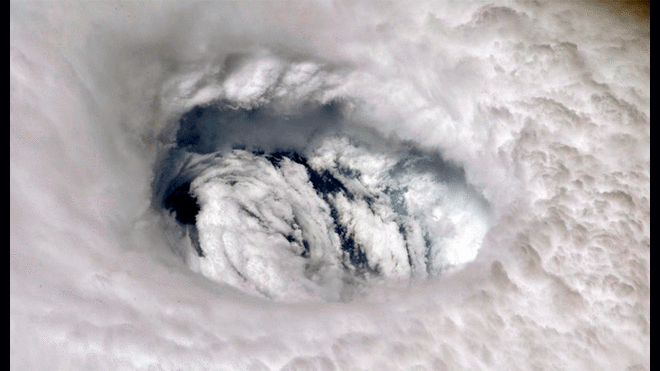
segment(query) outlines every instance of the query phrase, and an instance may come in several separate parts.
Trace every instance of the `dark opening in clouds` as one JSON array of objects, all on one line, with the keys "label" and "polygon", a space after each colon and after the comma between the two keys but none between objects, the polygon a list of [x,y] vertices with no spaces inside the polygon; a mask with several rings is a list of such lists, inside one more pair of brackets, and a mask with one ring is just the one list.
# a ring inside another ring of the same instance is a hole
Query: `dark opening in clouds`
[{"label": "dark opening in clouds", "polygon": [[[443,159],[438,152],[417,148],[414,143],[384,138],[373,132],[359,134],[344,127],[353,123],[336,100],[326,104],[298,102],[295,110],[267,105],[245,108],[225,100],[195,107],[181,116],[175,141],[155,165],[156,180],[152,185],[157,205],[177,221],[188,242],[171,246],[185,256],[195,251],[197,256],[186,259],[192,266],[208,266],[200,272],[218,283],[230,283],[234,274],[241,278],[236,287],[265,297],[284,300],[353,300],[371,286],[380,282],[414,281],[439,275],[445,267],[465,263],[474,257],[487,227],[487,202],[466,182],[464,169]],[[463,258],[451,260],[448,256],[467,246],[453,246],[451,240],[471,238],[471,250]],[[246,256],[257,256],[274,272],[266,276],[246,263]],[[271,283],[274,273],[284,280],[303,283],[276,290]],[[472,220],[457,222],[456,217],[467,212]],[[298,272],[290,264],[302,264],[305,268]],[[424,185],[415,192],[413,184],[421,181]],[[218,255],[227,263],[217,264]],[[233,237],[239,230],[244,235]],[[433,209],[436,216],[427,215]]]},{"label": "dark opening in clouds", "polygon": [[294,150],[302,151],[314,138],[342,127],[341,103],[337,102],[311,106],[302,104],[300,108],[283,112],[279,109],[267,106],[261,106],[247,109],[234,106],[226,102],[204,106],[197,106],[181,117],[176,138],[177,147],[192,152],[203,154],[235,148],[240,148],[270,152]]}]

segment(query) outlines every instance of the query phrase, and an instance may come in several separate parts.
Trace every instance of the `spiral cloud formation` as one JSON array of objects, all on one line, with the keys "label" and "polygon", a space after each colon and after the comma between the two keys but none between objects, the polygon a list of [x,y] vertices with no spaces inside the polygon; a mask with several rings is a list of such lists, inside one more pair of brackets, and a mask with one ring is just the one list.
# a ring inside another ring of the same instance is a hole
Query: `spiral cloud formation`
[{"label": "spiral cloud formation", "polygon": [[485,1],[345,2],[176,2],[36,3],[15,1],[10,5],[10,369],[231,370],[648,370],[650,366],[650,33],[644,6],[565,2]]}]

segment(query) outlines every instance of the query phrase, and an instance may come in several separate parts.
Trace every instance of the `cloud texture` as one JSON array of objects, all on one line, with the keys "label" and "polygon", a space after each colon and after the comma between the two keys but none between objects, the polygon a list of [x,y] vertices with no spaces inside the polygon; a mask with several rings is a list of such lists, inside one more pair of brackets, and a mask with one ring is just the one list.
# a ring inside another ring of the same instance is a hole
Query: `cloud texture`
[{"label": "cloud texture", "polygon": [[[444,369],[647,370],[650,366],[650,41],[647,25],[616,17],[593,5],[505,2],[497,5],[477,1],[394,3],[346,2],[286,3],[11,3],[10,13],[10,368],[23,369],[431,370]],[[185,189],[178,204],[192,206],[194,220],[173,211],[172,193]]]}]

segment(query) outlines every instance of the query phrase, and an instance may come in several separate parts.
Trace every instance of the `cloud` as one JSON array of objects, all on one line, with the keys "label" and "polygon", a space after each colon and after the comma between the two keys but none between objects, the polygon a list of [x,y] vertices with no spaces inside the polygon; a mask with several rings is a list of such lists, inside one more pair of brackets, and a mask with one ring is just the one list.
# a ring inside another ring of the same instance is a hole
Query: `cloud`
[{"label": "cloud", "polygon": [[[10,369],[210,369],[358,368],[363,369],[500,369],[505,368],[648,369],[650,356],[650,48],[648,26],[612,17],[598,8],[565,3],[485,5],[479,2],[443,3],[247,3],[110,3],[96,4],[11,2],[10,15]],[[160,203],[171,185],[189,186],[201,208],[195,217],[204,227],[181,226]],[[409,274],[421,278],[397,285],[346,273],[342,261],[400,278]],[[427,278],[429,257],[445,269]],[[190,237],[196,233],[206,256],[200,258]],[[264,299],[284,292],[298,303]],[[353,243],[372,265],[361,263],[362,254],[341,249]],[[441,246],[436,257],[425,253],[428,244]],[[202,106],[202,121],[185,119]],[[350,303],[318,301],[348,298]],[[328,104],[336,115],[323,116]]]}]

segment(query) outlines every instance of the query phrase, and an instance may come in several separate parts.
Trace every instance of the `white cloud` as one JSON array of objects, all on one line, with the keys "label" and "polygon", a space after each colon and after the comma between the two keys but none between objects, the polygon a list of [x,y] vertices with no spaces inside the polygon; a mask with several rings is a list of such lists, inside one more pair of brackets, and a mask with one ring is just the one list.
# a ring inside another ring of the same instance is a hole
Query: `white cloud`
[{"label": "white cloud", "polygon": [[[10,17],[10,369],[292,369],[443,369],[650,369],[650,41],[647,31],[592,8],[571,3],[487,4],[481,2],[392,4],[224,3],[111,3],[95,4],[11,2]],[[184,230],[150,208],[153,165],[175,141],[178,117],[195,105],[224,99],[246,108],[270,102],[281,110],[302,99],[321,105],[337,99],[345,103],[347,121],[332,127],[312,114],[292,123],[261,122],[248,137],[237,124],[228,139],[246,139],[254,146],[290,147],[305,154],[314,170],[332,173],[355,197],[329,195],[329,203],[313,189],[304,166],[284,158],[279,168],[246,150],[196,157],[194,191],[204,206],[200,214],[200,238],[209,251],[206,261],[192,254],[182,257],[170,247],[189,243]],[[418,277],[405,287],[384,284],[363,291],[338,272],[341,238],[333,226],[331,205],[341,212],[348,233],[367,248],[366,255],[396,277],[411,272]],[[443,247],[432,251],[445,263],[471,261],[424,281],[428,243]],[[281,303],[242,293],[240,289],[302,299],[305,303]],[[315,249],[308,267],[299,255],[304,236]],[[463,168],[465,181],[444,181],[452,166]],[[362,298],[349,303],[319,302],[311,299]],[[404,261],[404,242],[413,263],[407,269],[395,263]],[[229,55],[243,56],[238,66],[224,64]],[[489,203],[490,220],[480,199],[481,193]],[[208,158],[223,166],[205,169]]]}]

